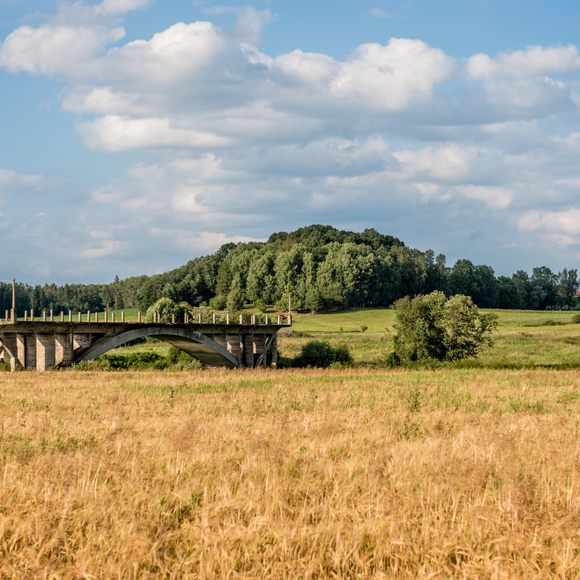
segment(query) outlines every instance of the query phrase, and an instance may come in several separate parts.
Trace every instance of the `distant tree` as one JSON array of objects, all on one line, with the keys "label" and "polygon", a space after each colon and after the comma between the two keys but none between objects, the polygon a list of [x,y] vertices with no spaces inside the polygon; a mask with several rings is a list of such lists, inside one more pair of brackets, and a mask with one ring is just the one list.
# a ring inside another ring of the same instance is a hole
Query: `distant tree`
[{"label": "distant tree", "polygon": [[237,276],[232,283],[232,285],[227,297],[226,307],[230,316],[234,316],[244,305],[244,297],[243,292],[240,281]]},{"label": "distant tree", "polygon": [[148,322],[152,322],[157,315],[160,321],[166,323],[172,322],[174,316],[177,321],[183,321],[184,314],[192,309],[188,303],[177,303],[169,298],[161,298],[148,308],[144,318]]},{"label": "distant tree", "polygon": [[476,305],[483,308],[491,308],[496,306],[498,297],[498,283],[493,270],[491,267],[484,265],[477,265],[474,273],[475,281],[475,290],[473,295],[471,296]]},{"label": "distant tree", "polygon": [[557,277],[547,266],[533,268],[532,275],[530,279],[529,308],[539,310],[544,310],[555,305],[557,300]]},{"label": "distant tree", "polygon": [[473,296],[478,294],[478,289],[476,269],[474,265],[470,260],[465,259],[461,259],[456,261],[456,262],[449,273],[448,280],[448,290],[451,295],[457,294],[461,294],[474,297]]},{"label": "distant tree", "polygon": [[448,299],[439,290],[426,295],[421,295],[412,299],[408,297],[398,300],[394,306],[397,316],[395,325],[396,329],[394,359],[404,365],[417,362],[440,361],[450,361],[477,356],[482,346],[491,343],[491,336],[496,324],[493,315],[481,313],[470,297],[463,295],[455,295]]},{"label": "distant tree", "polygon": [[564,269],[558,274],[557,281],[557,291],[563,305],[570,307],[575,303],[575,299],[580,286],[580,282],[578,278],[578,273],[576,269]]},{"label": "distant tree", "polygon": [[500,276],[497,280],[497,297],[495,306],[504,309],[516,309],[521,307],[520,299],[516,285],[513,279],[505,276]]},{"label": "distant tree", "polygon": [[530,281],[528,273],[522,270],[519,270],[512,275],[512,279],[517,296],[517,305],[513,306],[513,308],[523,309],[527,309],[531,308],[530,303],[530,293],[531,289],[530,285]]}]

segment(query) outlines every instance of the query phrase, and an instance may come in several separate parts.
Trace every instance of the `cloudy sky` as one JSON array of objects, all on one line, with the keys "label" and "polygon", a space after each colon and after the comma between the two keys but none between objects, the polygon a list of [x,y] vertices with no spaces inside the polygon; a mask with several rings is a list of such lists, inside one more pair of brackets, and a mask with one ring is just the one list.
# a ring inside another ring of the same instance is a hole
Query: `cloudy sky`
[{"label": "cloudy sky", "polygon": [[491,265],[501,275],[539,265],[580,268],[580,4],[575,0],[258,0],[220,2],[209,0],[107,0],[99,1],[0,0],[0,278],[31,282],[110,281],[113,277],[164,271],[218,248],[223,242],[266,239],[270,233],[320,222],[358,231],[370,227],[398,237],[411,246],[443,252],[451,263],[460,256]]}]

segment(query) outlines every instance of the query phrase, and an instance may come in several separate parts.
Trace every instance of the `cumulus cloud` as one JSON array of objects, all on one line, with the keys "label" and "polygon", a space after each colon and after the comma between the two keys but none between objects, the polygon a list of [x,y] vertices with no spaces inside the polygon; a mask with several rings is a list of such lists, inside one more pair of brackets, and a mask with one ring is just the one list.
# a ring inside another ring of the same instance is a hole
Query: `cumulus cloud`
[{"label": "cumulus cloud", "polygon": [[431,47],[419,40],[399,39],[391,39],[386,46],[375,44],[366,44],[359,47],[351,59],[342,65],[339,73],[331,83],[332,94],[341,99],[356,99],[384,110],[402,110],[414,101],[429,98],[436,84],[448,79],[453,71],[453,60],[442,51]]},{"label": "cumulus cloud", "polygon": [[490,208],[500,210],[508,208],[511,204],[513,199],[513,194],[508,188],[502,187],[485,186],[479,185],[464,185],[457,188],[457,191],[462,195],[469,199],[473,199],[482,202]]},{"label": "cumulus cloud", "polygon": [[97,14],[112,15],[122,14],[140,9],[145,7],[153,2],[153,0],[105,0],[94,8]]},{"label": "cumulus cloud", "polygon": [[78,124],[78,128],[88,145],[93,148],[114,151],[152,147],[212,148],[225,146],[231,144],[231,140],[214,134],[188,129],[174,127],[168,119],[150,118],[132,119],[114,115],[109,115],[90,122]]},{"label": "cumulus cloud", "polygon": [[0,47],[0,65],[12,72],[18,72],[37,73],[50,75],[60,73],[70,74],[87,73],[86,65],[90,63],[103,47],[112,42],[122,39],[125,33],[122,28],[116,28],[110,29],[102,27],[46,25],[38,28],[24,26],[11,33],[4,41]]},{"label": "cumulus cloud", "polygon": [[573,45],[554,47],[532,46],[524,50],[502,53],[498,57],[494,58],[486,54],[480,53],[469,58],[466,67],[468,76],[473,79],[488,79],[494,77],[531,77],[548,75],[573,71],[580,69],[580,53],[577,47]]},{"label": "cumulus cloud", "polygon": [[521,230],[532,232],[538,232],[552,241],[563,247],[580,244],[580,208],[572,207],[567,209],[559,211],[550,211],[534,210],[526,212],[520,217],[518,224]]},{"label": "cumulus cloud", "polygon": [[[579,119],[576,75],[580,68],[579,50],[574,46],[534,47],[495,55],[477,54],[462,62],[418,39],[395,38],[357,47],[345,58],[297,49],[270,56],[258,47],[262,28],[273,16],[267,11],[210,5],[207,21],[178,22],[145,38],[124,42],[123,15],[147,6],[148,0],[105,0],[99,3],[63,2],[57,14],[42,25],[20,27],[0,43],[0,66],[9,71],[58,77],[62,109],[72,113],[79,136],[89,148],[115,153],[133,151],[131,167],[97,186],[78,203],[67,237],[84,236],[79,255],[98,261],[131,255],[135,273],[151,269],[138,258],[142,254],[170,257],[175,265],[190,252],[212,251],[223,241],[245,240],[312,221],[342,223],[352,228],[373,225],[413,242],[419,223],[435,222],[475,231],[484,223],[502,224],[502,231],[515,231],[520,239],[541,237],[570,248],[580,237],[574,226],[578,209],[563,209],[557,204],[577,205],[579,135],[566,128],[577,126]],[[41,187],[42,178],[0,172],[0,203],[14,189]],[[210,19],[225,12],[238,18],[238,25],[223,29]],[[52,245],[71,253],[63,238]],[[94,223],[110,223],[110,227],[95,230]]]},{"label": "cumulus cloud", "polygon": [[394,154],[400,163],[403,171],[413,179],[432,180],[439,182],[452,183],[460,182],[468,178],[473,164],[476,160],[478,155],[477,149],[473,147],[465,147],[449,144],[442,146],[425,148],[417,150],[401,150]]}]

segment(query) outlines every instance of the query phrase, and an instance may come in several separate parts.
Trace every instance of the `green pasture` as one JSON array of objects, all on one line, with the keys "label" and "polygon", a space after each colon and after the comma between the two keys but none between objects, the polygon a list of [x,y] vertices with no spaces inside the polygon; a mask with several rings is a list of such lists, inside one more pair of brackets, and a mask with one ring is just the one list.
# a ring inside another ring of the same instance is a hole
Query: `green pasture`
[{"label": "green pasture", "polygon": [[[493,346],[484,348],[477,360],[462,361],[454,366],[492,368],[580,368],[580,324],[572,322],[578,312],[518,311],[493,310],[498,322]],[[301,346],[312,340],[325,340],[336,346],[343,343],[349,347],[356,366],[365,367],[380,367],[384,365],[387,357],[393,348],[395,313],[389,309],[361,309],[343,312],[320,314],[294,314],[292,328],[281,330],[279,336],[279,350],[282,357],[291,358],[299,352]],[[138,345],[116,349],[115,354],[127,355],[137,351],[147,351],[166,356],[170,348],[168,344],[152,340]],[[136,319],[137,310],[125,312],[127,320]]]},{"label": "green pasture", "polygon": [[[526,311],[513,311],[491,310],[497,317],[498,324],[493,346],[484,348],[477,360],[463,361],[461,366],[480,366],[490,368],[530,368],[537,367],[560,368],[580,367],[580,324],[572,322],[578,312]],[[302,344],[310,340],[326,340],[334,344],[347,344],[357,365],[366,366],[381,366],[393,348],[395,313],[389,309],[363,309],[337,313],[295,316],[292,331],[281,331],[279,347],[283,355],[291,357],[298,352]]]}]

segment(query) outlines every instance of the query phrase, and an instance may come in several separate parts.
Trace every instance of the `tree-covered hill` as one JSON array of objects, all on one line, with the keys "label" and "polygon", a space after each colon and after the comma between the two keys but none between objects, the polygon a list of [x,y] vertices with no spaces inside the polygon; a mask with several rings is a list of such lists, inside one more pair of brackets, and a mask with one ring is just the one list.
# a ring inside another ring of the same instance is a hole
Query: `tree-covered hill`
[{"label": "tree-covered hill", "polygon": [[[441,290],[448,295],[467,294],[481,307],[524,309],[580,308],[578,273],[574,268],[555,273],[545,266],[534,268],[531,274],[520,270],[511,276],[496,276],[489,265],[475,265],[467,259],[458,260],[452,267],[448,267],[444,256],[411,248],[396,238],[368,229],[360,233],[340,230],[330,226],[312,225],[289,233],[273,233],[267,241],[224,245],[212,255],[194,259],[183,266],[163,274],[128,278],[107,284],[77,284],[33,286],[19,284],[17,295],[18,309],[91,310],[130,308],[136,307],[145,310],[159,298],[167,297],[177,302],[185,301],[192,305],[209,304],[218,309],[238,310],[245,303],[287,306],[290,299],[294,309],[316,311],[363,307],[389,306],[399,298]],[[11,307],[11,286],[0,283],[0,313]]]}]

